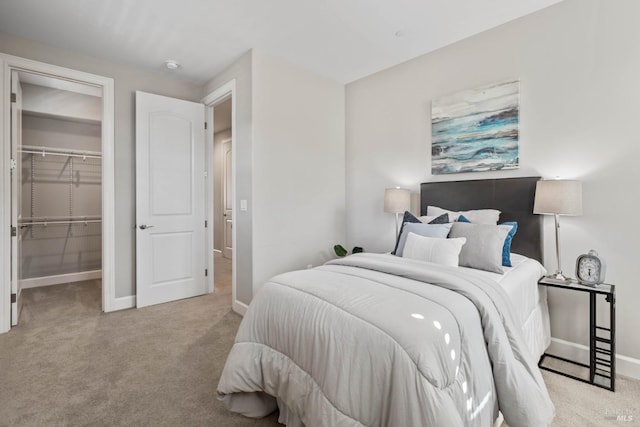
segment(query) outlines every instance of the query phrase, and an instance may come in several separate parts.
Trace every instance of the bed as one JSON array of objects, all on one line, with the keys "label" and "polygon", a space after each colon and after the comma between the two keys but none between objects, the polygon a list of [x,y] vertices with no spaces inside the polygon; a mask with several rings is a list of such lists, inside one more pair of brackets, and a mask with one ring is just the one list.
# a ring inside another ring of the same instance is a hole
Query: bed
[{"label": "bed", "polygon": [[251,417],[262,417],[279,408],[279,421],[289,426],[491,426],[502,412],[511,427],[550,425],[555,413],[536,363],[548,344],[548,319],[545,294],[539,291],[536,281],[545,272],[541,264],[541,219],[531,213],[537,177],[421,184],[421,210],[424,214],[428,204],[454,210],[494,208],[502,211],[501,220],[517,220],[520,225],[512,246],[512,265],[503,275],[470,268],[439,265],[386,254],[359,254],[333,261],[315,269],[292,272],[274,277],[258,291],[242,322],[218,385],[218,395],[230,410]]}]

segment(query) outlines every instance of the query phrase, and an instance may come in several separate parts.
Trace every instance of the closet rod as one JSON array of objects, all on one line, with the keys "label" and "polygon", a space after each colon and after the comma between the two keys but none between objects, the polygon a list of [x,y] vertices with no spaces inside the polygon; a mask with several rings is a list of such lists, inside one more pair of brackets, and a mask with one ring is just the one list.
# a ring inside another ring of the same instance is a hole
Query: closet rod
[{"label": "closet rod", "polygon": [[19,151],[23,153],[35,154],[39,154],[45,157],[46,155],[63,156],[71,157],[88,158],[95,158],[99,159],[103,157],[100,152],[92,151],[88,151],[69,149],[54,148],[50,147],[40,146],[34,146],[24,145],[20,147]]},{"label": "closet rod", "polygon": [[61,225],[80,224],[84,224],[86,225],[90,223],[101,223],[101,220],[71,220],[69,221],[37,221],[24,223],[20,224],[20,227],[23,228],[30,226],[39,225],[45,226],[54,225]]},{"label": "closet rod", "polygon": [[37,217],[21,217],[18,222],[30,222],[37,221],[41,222],[62,221],[72,221],[76,220],[79,221],[94,220],[98,220],[102,219],[100,215],[93,215],[89,216],[61,216],[53,217],[49,216]]}]

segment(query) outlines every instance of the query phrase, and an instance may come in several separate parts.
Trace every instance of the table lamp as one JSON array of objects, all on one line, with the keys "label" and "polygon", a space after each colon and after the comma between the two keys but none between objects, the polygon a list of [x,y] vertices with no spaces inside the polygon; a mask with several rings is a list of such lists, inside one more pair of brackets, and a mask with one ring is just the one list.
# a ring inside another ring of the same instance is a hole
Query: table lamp
[{"label": "table lamp", "polygon": [[384,198],[384,211],[388,213],[394,213],[396,217],[396,239],[399,231],[399,215],[410,209],[410,191],[407,189],[403,189],[399,187],[389,188],[385,189]]},{"label": "table lamp", "polygon": [[547,214],[554,215],[555,221],[555,230],[557,265],[557,271],[553,274],[546,277],[564,282],[570,281],[570,278],[564,275],[561,270],[561,261],[559,237],[559,230],[560,226],[559,219],[560,215],[574,216],[578,216],[582,214],[582,182],[574,180],[542,180],[537,182],[536,187],[534,206],[534,214]]}]

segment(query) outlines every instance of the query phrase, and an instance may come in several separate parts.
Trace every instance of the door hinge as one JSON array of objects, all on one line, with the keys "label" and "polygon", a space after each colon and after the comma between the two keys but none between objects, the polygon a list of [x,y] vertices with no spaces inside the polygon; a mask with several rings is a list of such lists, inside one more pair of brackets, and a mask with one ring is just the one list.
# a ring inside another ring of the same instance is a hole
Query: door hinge
[{"label": "door hinge", "polygon": [[208,226],[208,222],[209,221],[205,220],[205,228],[209,227]]},{"label": "door hinge", "polygon": [[16,303],[17,301],[17,295],[16,293],[12,293],[11,296],[11,303]]},{"label": "door hinge", "polygon": [[208,269],[205,269],[205,277],[209,276],[208,275]]},{"label": "door hinge", "polygon": [[12,103],[16,103],[17,101],[17,97],[16,93],[11,93],[10,98],[10,102]]},{"label": "door hinge", "polygon": [[209,127],[208,126],[207,122],[204,122],[204,128],[205,130]]},{"label": "door hinge", "polygon": [[10,159],[10,170],[15,170],[17,167],[17,161],[14,159]]},{"label": "door hinge", "polygon": [[13,226],[11,226],[11,237],[16,237],[17,235],[17,227]]}]

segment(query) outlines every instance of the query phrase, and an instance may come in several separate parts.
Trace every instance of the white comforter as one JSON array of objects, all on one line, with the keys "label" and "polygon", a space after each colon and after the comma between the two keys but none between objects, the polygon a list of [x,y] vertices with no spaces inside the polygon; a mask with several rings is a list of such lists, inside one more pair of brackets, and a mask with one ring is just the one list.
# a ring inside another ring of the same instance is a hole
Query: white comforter
[{"label": "white comforter", "polygon": [[400,258],[391,255],[359,254],[314,269],[288,273],[274,277],[256,295],[241,325],[219,382],[218,391],[230,410],[250,416],[264,416],[275,409],[276,399],[281,413],[280,420],[288,425],[328,426],[491,426],[499,407],[510,427],[551,425],[554,410],[536,364],[523,342],[519,317],[514,315],[504,290],[494,281],[464,270]]}]

